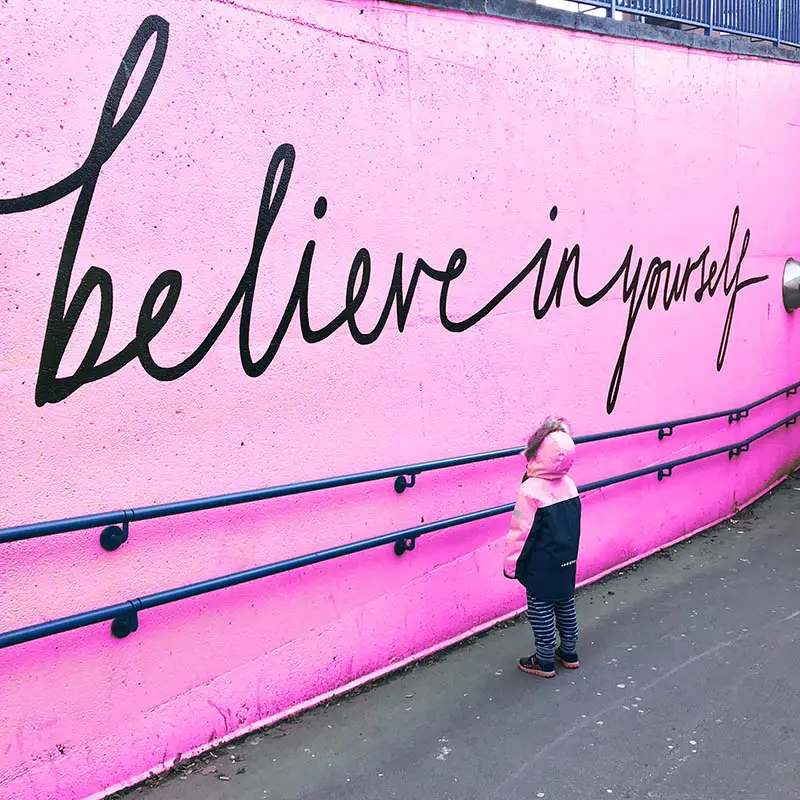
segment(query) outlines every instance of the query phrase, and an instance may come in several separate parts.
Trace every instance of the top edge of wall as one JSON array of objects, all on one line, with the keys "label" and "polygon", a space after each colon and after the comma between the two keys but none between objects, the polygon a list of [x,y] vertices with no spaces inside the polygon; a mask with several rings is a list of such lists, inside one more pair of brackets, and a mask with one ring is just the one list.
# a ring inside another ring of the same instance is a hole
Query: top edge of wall
[{"label": "top edge of wall", "polygon": [[682,30],[611,19],[538,5],[530,0],[384,0],[391,3],[427,8],[453,11],[549,26],[613,37],[665,44],[697,50],[796,63],[800,63],[800,47],[780,46],[771,41],[752,41],[743,36],[729,35],[722,37],[713,37]]}]

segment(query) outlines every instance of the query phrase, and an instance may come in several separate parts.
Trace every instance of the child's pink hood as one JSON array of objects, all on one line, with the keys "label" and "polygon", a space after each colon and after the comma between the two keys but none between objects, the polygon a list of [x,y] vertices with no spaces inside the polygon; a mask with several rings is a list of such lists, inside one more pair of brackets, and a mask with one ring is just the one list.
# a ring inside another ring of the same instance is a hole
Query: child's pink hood
[{"label": "child's pink hood", "polygon": [[576,447],[571,437],[566,433],[558,431],[550,434],[546,437],[539,448],[536,458],[528,464],[527,473],[530,478],[539,478],[550,481],[556,481],[564,478],[574,463]]}]

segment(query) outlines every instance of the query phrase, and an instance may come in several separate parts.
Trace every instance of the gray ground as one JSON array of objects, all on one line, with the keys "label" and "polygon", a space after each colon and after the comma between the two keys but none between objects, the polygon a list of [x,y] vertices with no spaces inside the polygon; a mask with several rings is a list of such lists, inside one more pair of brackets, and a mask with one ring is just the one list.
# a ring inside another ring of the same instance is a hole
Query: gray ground
[{"label": "gray ground", "polygon": [[796,477],[737,519],[579,593],[578,610],[582,625],[581,668],[544,681],[516,670],[516,659],[531,652],[528,625],[515,621],[339,701],[215,751],[125,795],[126,799],[171,800],[339,800],[488,800],[498,798],[709,800],[800,798],[800,530],[800,479]]}]

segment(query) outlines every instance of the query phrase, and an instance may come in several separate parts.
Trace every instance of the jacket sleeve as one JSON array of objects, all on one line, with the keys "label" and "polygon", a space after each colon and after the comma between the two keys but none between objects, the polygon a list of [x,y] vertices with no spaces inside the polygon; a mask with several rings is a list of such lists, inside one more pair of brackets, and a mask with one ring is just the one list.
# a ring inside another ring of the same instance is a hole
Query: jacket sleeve
[{"label": "jacket sleeve", "polygon": [[537,506],[536,500],[525,491],[525,483],[520,486],[516,503],[512,515],[510,527],[505,541],[504,562],[503,572],[505,576],[512,579],[516,577],[516,568],[518,559],[521,553],[528,535],[531,530]]}]

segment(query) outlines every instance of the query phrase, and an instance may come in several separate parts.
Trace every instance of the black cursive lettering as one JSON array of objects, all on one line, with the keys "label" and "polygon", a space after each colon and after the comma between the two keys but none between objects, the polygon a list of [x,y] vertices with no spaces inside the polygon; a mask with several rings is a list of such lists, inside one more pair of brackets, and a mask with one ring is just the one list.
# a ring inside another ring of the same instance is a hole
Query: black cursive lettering
[{"label": "black cursive lettering", "polygon": [[[660,302],[666,312],[677,302],[686,302],[694,273],[701,275],[693,297],[698,304],[714,297],[720,286],[729,302],[716,362],[717,371],[722,369],[727,353],[737,298],[744,289],[768,279],[766,275],[741,280],[741,270],[750,240],[749,228],[743,235],[735,268],[731,267],[740,213],[738,205],[733,212],[726,254],[721,262],[709,261],[710,246],[706,246],[696,259],[688,258],[685,267],[679,262],[654,256],[646,268],[631,243],[618,269],[596,292],[586,295],[580,285],[581,246],[565,247],[552,281],[547,269],[553,241],[548,236],[528,263],[482,307],[460,320],[449,312],[452,285],[464,272],[469,261],[465,250],[456,247],[443,270],[417,257],[407,283],[404,279],[404,254],[398,252],[383,308],[373,328],[364,330],[357,317],[371,286],[372,261],[369,249],[361,247],[352,259],[341,311],[319,328],[312,324],[308,295],[316,243],[312,238],[306,243],[290,296],[267,348],[261,355],[253,355],[250,336],[254,301],[263,254],[288,192],[296,160],[295,148],[289,143],[276,147],[266,172],[249,258],[240,280],[215,324],[192,353],[176,365],[157,364],[150,345],[166,325],[179,302],[183,276],[175,269],[162,271],[151,284],[141,303],[134,338],[114,355],[100,362],[112,321],[114,295],[111,274],[96,265],[88,268],[68,303],[67,294],[100,173],[146,108],[166,58],[169,27],[163,17],[149,16],[140,25],[123,57],[105,100],[93,143],[83,164],[67,177],[46,188],[24,196],[0,200],[0,214],[14,214],[45,207],[73,193],[78,192],[57,271],[42,349],[35,393],[37,407],[60,402],[88,383],[110,376],[137,358],[147,374],[159,381],[175,381],[201,363],[239,309],[239,353],[243,370],[250,377],[260,376],[270,367],[296,315],[303,339],[309,344],[320,343],[345,325],[355,343],[368,346],[379,338],[395,309],[397,331],[404,331],[421,276],[439,284],[439,318],[445,331],[461,333],[482,321],[530,275],[536,272],[532,296],[532,314],[538,321],[560,307],[572,272],[571,291],[579,305],[587,309],[604,299],[620,283],[628,317],[605,403],[608,414],[615,410],[629,345],[642,308],[652,311]],[[87,303],[96,291],[99,296],[99,311],[92,338],[81,361],[71,375],[58,375],[63,356]],[[127,108],[119,115],[121,101],[145,47],[154,36],[156,45]],[[324,219],[329,201],[319,196],[313,212],[318,220]],[[554,222],[559,210],[553,205],[549,219]]]}]

